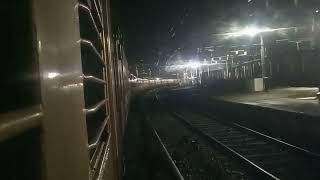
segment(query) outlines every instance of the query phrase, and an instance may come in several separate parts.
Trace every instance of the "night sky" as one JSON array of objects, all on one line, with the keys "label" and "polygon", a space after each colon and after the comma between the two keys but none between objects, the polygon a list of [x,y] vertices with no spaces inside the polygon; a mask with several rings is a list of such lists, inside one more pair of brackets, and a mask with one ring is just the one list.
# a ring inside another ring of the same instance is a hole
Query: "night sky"
[{"label": "night sky", "polygon": [[170,55],[178,48],[190,49],[189,54],[184,54],[187,58],[191,58],[199,44],[203,43],[203,38],[209,36],[207,34],[223,32],[229,27],[237,23],[240,15],[241,5],[246,5],[247,0],[163,0],[159,1],[151,0],[115,0],[112,2],[113,26],[119,26],[124,37],[129,65],[142,60],[147,63],[156,63],[160,58],[160,63]]}]

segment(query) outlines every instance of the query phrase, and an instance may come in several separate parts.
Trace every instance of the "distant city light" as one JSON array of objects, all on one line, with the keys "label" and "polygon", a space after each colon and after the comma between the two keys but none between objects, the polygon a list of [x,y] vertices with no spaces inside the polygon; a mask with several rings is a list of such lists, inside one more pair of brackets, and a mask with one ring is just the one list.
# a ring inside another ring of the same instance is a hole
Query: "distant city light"
[{"label": "distant city light", "polygon": [[165,67],[166,71],[168,72],[180,70],[189,69],[196,69],[200,68],[204,66],[215,66],[219,64],[218,62],[214,63],[213,64],[210,60],[210,62],[202,62],[194,60],[190,60],[189,62],[181,63],[182,64],[169,65]]},{"label": "distant city light", "polygon": [[159,81],[160,79],[161,78],[156,78],[156,81]]},{"label": "distant city light", "polygon": [[319,13],[320,11],[318,9],[314,12]]}]

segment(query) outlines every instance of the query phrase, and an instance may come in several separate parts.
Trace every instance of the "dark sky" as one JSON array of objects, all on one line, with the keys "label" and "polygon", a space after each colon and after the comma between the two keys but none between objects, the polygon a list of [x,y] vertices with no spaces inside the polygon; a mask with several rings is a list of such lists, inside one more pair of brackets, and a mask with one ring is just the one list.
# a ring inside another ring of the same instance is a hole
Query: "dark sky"
[{"label": "dark sky", "polygon": [[119,24],[125,40],[129,65],[141,60],[150,63],[156,63],[158,57],[164,57],[173,53],[178,48],[186,48],[195,49],[202,36],[209,33],[216,33],[223,30],[218,28],[230,25],[231,20],[238,17],[240,13],[240,7],[237,3],[242,3],[248,0],[161,0],[114,0],[112,10],[115,15],[114,24]]}]

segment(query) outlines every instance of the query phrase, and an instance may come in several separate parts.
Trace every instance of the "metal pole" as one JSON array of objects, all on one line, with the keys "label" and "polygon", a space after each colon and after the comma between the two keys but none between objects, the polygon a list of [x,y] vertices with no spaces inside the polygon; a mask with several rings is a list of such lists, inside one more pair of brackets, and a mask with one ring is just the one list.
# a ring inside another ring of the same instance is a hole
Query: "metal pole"
[{"label": "metal pole", "polygon": [[260,34],[260,38],[261,54],[261,73],[263,85],[263,90],[266,90],[265,75],[266,75],[265,64],[265,52],[264,39],[262,34]]},{"label": "metal pole", "polygon": [[229,79],[229,69],[228,65],[229,55],[227,55],[226,66],[226,79]]},{"label": "metal pole", "polygon": [[261,63],[262,75],[261,73],[262,77],[263,78],[264,78],[266,74],[265,67],[265,53],[264,40],[263,35],[260,35],[260,39],[261,53]]},{"label": "metal pole", "polygon": [[312,22],[312,32],[314,32],[315,28],[315,15],[313,15]]},{"label": "metal pole", "polygon": [[138,79],[139,77],[138,67],[136,65],[136,75]]}]

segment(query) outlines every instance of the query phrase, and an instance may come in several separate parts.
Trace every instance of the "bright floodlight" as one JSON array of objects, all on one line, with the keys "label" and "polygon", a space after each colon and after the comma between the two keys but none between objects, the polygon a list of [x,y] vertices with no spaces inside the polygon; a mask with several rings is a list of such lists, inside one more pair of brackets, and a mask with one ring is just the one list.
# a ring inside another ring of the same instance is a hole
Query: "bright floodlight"
[{"label": "bright floodlight", "polygon": [[244,35],[253,36],[258,35],[256,34],[260,33],[261,30],[255,27],[247,27],[240,32],[240,33]]},{"label": "bright floodlight", "polygon": [[191,68],[195,69],[201,66],[201,63],[199,62],[190,62],[186,65],[190,68]]},{"label": "bright floodlight", "polygon": [[268,28],[260,28],[252,26],[248,26],[250,27],[247,27],[240,31],[239,32],[231,33],[231,35],[236,36],[250,36],[252,37],[260,33],[270,31],[270,29]]}]

